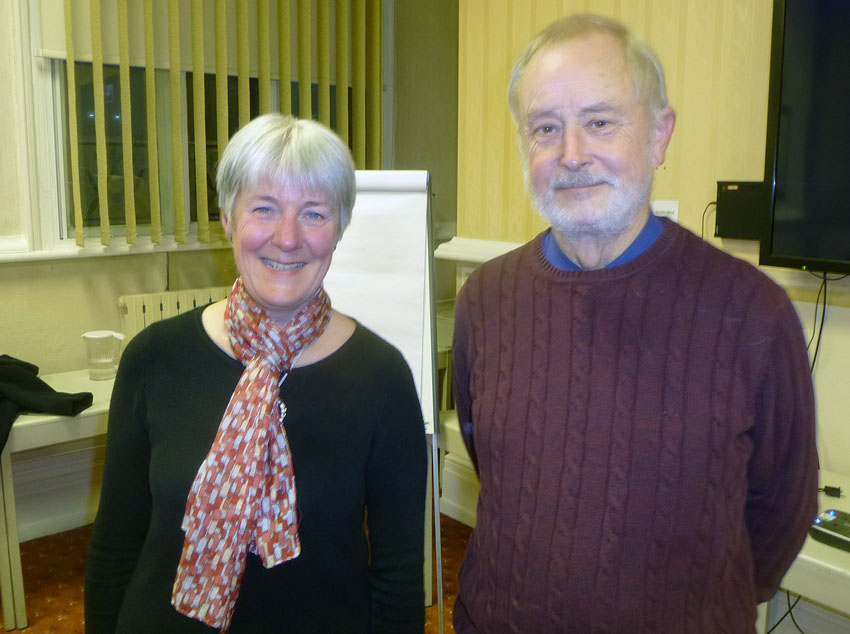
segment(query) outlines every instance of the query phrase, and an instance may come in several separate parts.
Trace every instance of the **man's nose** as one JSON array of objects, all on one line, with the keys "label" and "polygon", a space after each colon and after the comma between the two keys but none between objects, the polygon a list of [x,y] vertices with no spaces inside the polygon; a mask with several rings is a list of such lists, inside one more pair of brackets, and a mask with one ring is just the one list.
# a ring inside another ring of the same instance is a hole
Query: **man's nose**
[{"label": "man's nose", "polygon": [[571,171],[576,171],[581,169],[591,162],[591,158],[587,142],[582,132],[574,126],[566,126],[563,133],[561,141],[561,164],[567,169]]}]

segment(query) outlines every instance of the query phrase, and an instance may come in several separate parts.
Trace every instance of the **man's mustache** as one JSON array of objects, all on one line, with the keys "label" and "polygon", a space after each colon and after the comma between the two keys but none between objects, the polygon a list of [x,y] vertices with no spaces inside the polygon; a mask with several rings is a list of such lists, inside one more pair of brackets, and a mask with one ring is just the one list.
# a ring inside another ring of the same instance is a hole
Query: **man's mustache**
[{"label": "man's mustache", "polygon": [[550,183],[549,189],[553,192],[558,190],[593,186],[603,184],[607,184],[616,188],[618,183],[617,178],[609,174],[593,174],[586,172],[575,172],[560,175]]}]

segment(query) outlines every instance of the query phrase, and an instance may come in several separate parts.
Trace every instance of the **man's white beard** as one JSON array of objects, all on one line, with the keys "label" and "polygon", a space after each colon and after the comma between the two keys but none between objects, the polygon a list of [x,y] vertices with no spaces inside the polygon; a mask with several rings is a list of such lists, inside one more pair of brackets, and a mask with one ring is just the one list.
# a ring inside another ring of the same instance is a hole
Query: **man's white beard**
[{"label": "man's white beard", "polygon": [[[652,170],[650,169],[644,182],[636,183],[630,186],[621,186],[618,179],[612,174],[593,174],[586,172],[564,173],[552,182],[543,196],[535,192],[526,169],[526,180],[535,207],[542,217],[549,222],[556,231],[566,238],[583,238],[592,237],[611,238],[619,235],[626,231],[636,217],[648,202],[652,187]],[[590,219],[580,218],[567,207],[563,207],[556,201],[555,197],[559,189],[570,187],[585,187],[599,184],[613,188],[605,209],[601,209]]]}]

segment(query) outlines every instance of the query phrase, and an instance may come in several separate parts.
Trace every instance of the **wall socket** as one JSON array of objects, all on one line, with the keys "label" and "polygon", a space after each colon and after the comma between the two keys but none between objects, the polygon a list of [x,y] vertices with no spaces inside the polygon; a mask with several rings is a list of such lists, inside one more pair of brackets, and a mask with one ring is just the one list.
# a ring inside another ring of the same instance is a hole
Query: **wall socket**
[{"label": "wall socket", "polygon": [[677,200],[651,200],[650,204],[653,214],[659,217],[666,217],[673,221],[678,223],[679,201]]},{"label": "wall socket", "polygon": [[460,289],[467,280],[472,273],[477,267],[475,266],[464,264],[458,264],[456,271],[457,279],[456,287],[459,292]]}]

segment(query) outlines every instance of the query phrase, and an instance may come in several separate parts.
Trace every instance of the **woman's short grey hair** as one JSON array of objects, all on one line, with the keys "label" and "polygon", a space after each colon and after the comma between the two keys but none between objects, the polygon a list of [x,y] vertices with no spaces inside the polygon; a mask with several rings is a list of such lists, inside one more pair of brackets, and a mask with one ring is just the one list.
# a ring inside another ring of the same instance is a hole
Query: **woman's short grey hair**
[{"label": "woman's short grey hair", "polygon": [[557,20],[538,33],[519,55],[514,64],[508,90],[508,102],[515,121],[521,129],[523,123],[519,111],[519,86],[526,69],[532,58],[542,49],[591,33],[605,33],[613,36],[621,42],[635,87],[636,99],[646,101],[652,121],[668,104],[663,69],[654,51],[644,42],[635,36],[622,24],[612,19],[595,15],[584,14],[570,16]]},{"label": "woman's short grey hair", "polygon": [[242,192],[255,187],[265,179],[307,190],[322,191],[334,203],[339,205],[339,239],[349,223],[356,196],[355,170],[351,155],[347,147],[334,132],[318,122],[272,113],[257,117],[234,134],[221,156],[216,172],[216,184],[220,209],[230,222],[237,199]]}]

